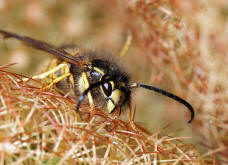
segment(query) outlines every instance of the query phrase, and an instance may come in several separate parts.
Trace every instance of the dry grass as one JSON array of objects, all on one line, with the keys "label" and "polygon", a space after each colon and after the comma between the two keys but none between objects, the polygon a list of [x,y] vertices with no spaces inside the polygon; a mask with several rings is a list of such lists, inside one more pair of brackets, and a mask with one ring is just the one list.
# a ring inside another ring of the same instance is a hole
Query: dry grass
[{"label": "dry grass", "polygon": [[205,161],[194,147],[182,141],[188,137],[173,137],[170,135],[163,135],[159,132],[152,134],[148,133],[145,129],[138,127],[137,131],[133,129],[130,124],[119,119],[113,119],[97,109],[95,116],[91,116],[91,112],[85,104],[82,109],[78,114],[75,110],[75,102],[68,98],[53,90],[41,91],[42,83],[38,81],[31,80],[28,82],[21,82],[15,81],[23,78],[23,76],[4,71],[6,69],[1,66],[0,73],[0,114],[1,118],[0,123],[0,128],[1,164],[64,164],[87,163],[92,164],[96,163],[101,164],[137,164],[141,163],[168,164],[201,164]]}]

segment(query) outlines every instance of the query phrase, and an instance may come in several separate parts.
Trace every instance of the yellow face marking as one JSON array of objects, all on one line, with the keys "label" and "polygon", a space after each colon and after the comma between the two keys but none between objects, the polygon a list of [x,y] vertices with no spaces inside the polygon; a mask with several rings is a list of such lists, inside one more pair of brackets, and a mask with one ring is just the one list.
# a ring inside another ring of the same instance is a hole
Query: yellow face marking
[{"label": "yellow face marking", "polygon": [[117,89],[113,91],[111,95],[111,97],[114,102],[114,104],[118,105],[118,104],[122,103],[123,93],[123,92],[118,89]]},{"label": "yellow face marking", "polygon": [[115,104],[110,100],[108,100],[107,103],[107,108],[109,113],[113,113],[112,112],[115,108]]},{"label": "yellow face marking", "polygon": [[107,102],[107,108],[109,113],[112,113],[116,106],[121,105],[123,103],[126,96],[125,97],[125,93],[118,89],[115,89],[112,93],[110,97],[111,99],[110,98]]},{"label": "yellow face marking", "polygon": [[112,92],[110,96],[107,96],[104,92],[102,86],[100,86],[100,89],[103,95],[106,99],[110,98],[107,102],[106,100],[107,108],[109,113],[112,113],[116,106],[121,105],[123,103],[126,96],[124,92],[118,89],[113,90],[114,88],[114,81],[109,81],[110,85],[111,83],[112,88]]},{"label": "yellow face marking", "polygon": [[114,89],[114,82],[112,81],[110,81],[111,86],[112,84],[112,89]]}]

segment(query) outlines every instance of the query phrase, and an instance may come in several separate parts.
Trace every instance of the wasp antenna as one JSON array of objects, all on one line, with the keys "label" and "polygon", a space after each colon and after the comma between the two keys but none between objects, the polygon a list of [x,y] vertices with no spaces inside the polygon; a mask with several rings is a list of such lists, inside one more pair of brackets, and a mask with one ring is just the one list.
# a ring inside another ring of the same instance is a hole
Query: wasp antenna
[{"label": "wasp antenna", "polygon": [[83,101],[85,98],[85,97],[88,93],[90,91],[94,88],[99,86],[105,83],[113,80],[113,78],[111,77],[108,78],[103,80],[90,85],[85,91],[84,89],[84,91],[80,96],[78,100],[77,106],[76,107],[76,111],[79,111],[80,106]]},{"label": "wasp antenna", "polygon": [[147,85],[136,83],[135,83],[131,84],[131,86],[132,88],[136,87],[140,87],[146,89],[151,90],[166,96],[175,100],[181,103],[187,107],[191,113],[191,117],[189,121],[187,122],[190,123],[191,123],[194,118],[194,114],[195,115],[193,107],[186,101],[183,99],[171,93],[159,88]]}]

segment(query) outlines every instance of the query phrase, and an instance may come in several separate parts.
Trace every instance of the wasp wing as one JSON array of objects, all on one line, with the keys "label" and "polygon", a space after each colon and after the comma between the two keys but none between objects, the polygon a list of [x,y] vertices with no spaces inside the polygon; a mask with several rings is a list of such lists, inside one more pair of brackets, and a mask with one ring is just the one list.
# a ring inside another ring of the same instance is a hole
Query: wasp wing
[{"label": "wasp wing", "polygon": [[47,43],[37,40],[34,39],[26,36],[23,36],[13,33],[2,30],[0,30],[0,34],[2,34],[4,38],[14,38],[19,40],[32,47],[43,51],[51,54],[65,61],[73,64],[80,65],[80,61],[76,58],[62,49],[59,49]]}]

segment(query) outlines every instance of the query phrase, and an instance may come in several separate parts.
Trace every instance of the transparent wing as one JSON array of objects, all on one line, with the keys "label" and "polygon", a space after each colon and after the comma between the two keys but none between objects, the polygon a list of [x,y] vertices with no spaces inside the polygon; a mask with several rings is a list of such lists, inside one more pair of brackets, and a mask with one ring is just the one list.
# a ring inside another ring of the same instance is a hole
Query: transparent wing
[{"label": "transparent wing", "polygon": [[79,60],[67,52],[62,49],[57,48],[51,45],[41,41],[25,36],[23,36],[13,33],[2,30],[0,30],[0,34],[2,34],[4,38],[14,38],[23,42],[27,45],[31,46],[32,47],[43,51],[51,54],[57,57],[58,58],[70,63],[78,65],[82,65],[81,64],[80,60]]}]

